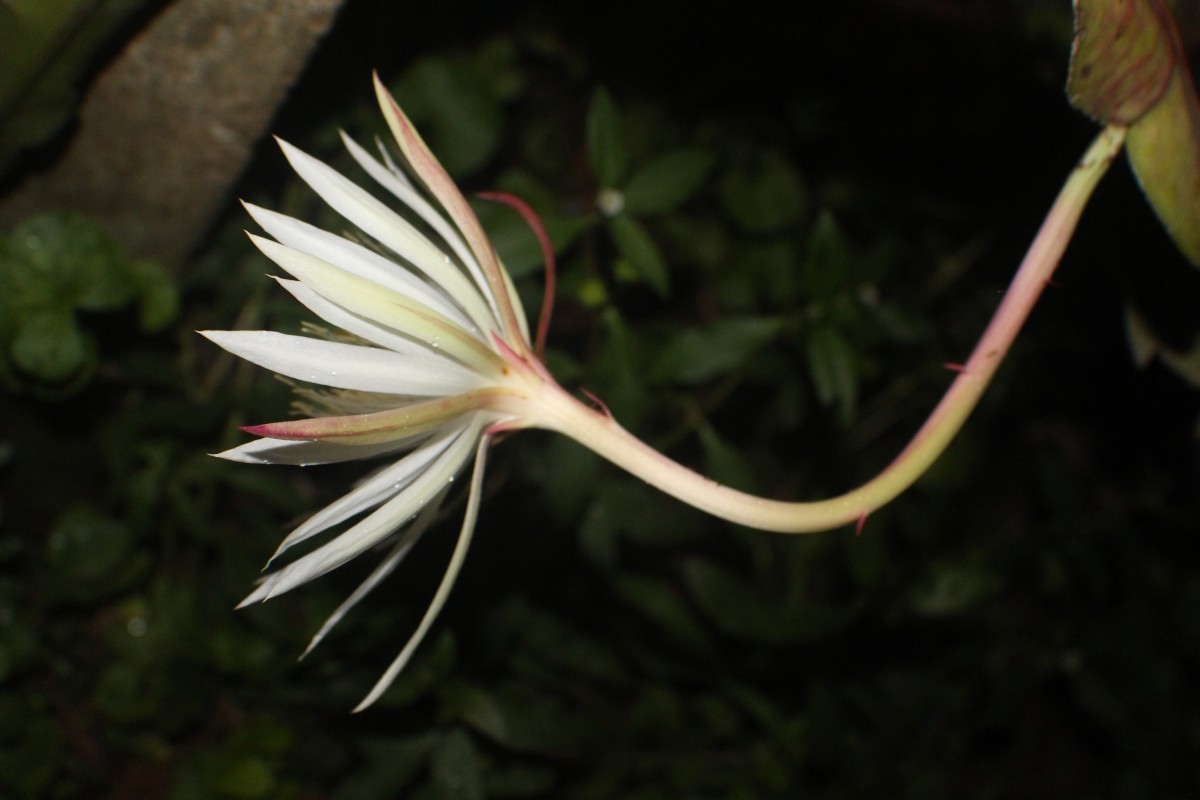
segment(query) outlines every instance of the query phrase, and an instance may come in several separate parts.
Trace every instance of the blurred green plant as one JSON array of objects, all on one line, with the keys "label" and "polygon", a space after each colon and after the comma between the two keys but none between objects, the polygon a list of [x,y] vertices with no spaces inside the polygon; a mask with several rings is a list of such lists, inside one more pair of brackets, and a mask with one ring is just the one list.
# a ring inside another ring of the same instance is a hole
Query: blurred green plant
[{"label": "blurred green plant", "polygon": [[586,120],[588,156],[598,188],[594,204],[604,220],[619,257],[614,266],[614,275],[621,280],[643,282],[665,298],[671,294],[669,269],[662,251],[639,218],[674,211],[700,189],[713,165],[713,156],[698,148],[679,148],[658,156],[629,175],[621,114],[607,89],[601,88],[594,93]]},{"label": "blurred green plant", "polygon": [[65,124],[75,110],[81,78],[91,69],[98,54],[114,32],[136,12],[149,4],[150,0],[9,0],[0,4],[0,50],[3,66],[0,70],[0,174],[7,171],[21,152],[50,138]]},{"label": "blurred green plant", "polygon": [[[668,500],[566,441],[519,436],[502,445],[488,489],[490,510],[444,624],[370,716],[347,715],[420,612],[446,548],[433,538],[370,613],[348,620],[323,658],[294,663],[307,638],[360,576],[331,576],[292,601],[230,613],[288,520],[330,499],[349,476],[339,470],[231,470],[202,454],[231,445],[234,427],[279,413],[288,387],[196,345],[193,329],[214,323],[299,330],[303,318],[264,287],[262,260],[249,254],[234,219],[171,288],[184,298],[179,313],[156,334],[143,334],[138,318],[149,300],[127,274],[124,301],[102,312],[83,308],[74,289],[53,302],[93,344],[88,375],[70,394],[20,371],[0,403],[0,797],[422,798],[915,797],[1094,796],[1188,798],[1195,783],[1197,705],[1188,679],[1200,665],[1200,590],[1190,543],[1197,513],[1195,445],[1180,433],[1195,403],[1155,372],[1138,377],[1096,342],[1117,342],[1104,320],[1114,303],[1089,297],[1071,271],[1053,309],[1035,325],[993,400],[916,489],[864,532],[800,540],[742,535]],[[528,199],[546,221],[561,261],[559,308],[547,358],[556,375],[594,390],[631,427],[730,486],[780,496],[820,493],[859,481],[887,462],[995,301],[1000,261],[978,243],[1017,247],[976,196],[867,171],[829,155],[840,145],[864,153],[879,142],[835,113],[802,126],[721,108],[681,111],[635,80],[610,77],[627,148],[626,209],[670,264],[666,297],[629,264],[594,201],[602,188],[583,142],[595,66],[542,31],[504,34],[510,68],[539,91],[505,95],[488,150],[468,174]],[[700,185],[671,210],[630,210],[628,197],[639,169],[672,153],[697,151],[711,162]],[[724,185],[748,187],[765,166],[786,171],[800,207],[793,224],[747,229]],[[478,206],[530,309],[538,299],[537,244],[508,208]],[[246,186],[245,196],[312,220],[322,216],[296,187]],[[1013,93],[1035,86],[1042,66],[1019,44],[1015,27],[977,34],[1016,49]],[[1026,195],[1045,161],[1033,147],[1010,176]],[[809,348],[818,330],[840,337],[821,368]],[[925,121],[891,118],[896,135],[927,136]],[[1086,236],[1116,248],[1115,223],[1094,225]],[[334,120],[310,136],[314,149],[336,140]],[[101,237],[83,235],[100,263],[110,257]],[[940,46],[917,31],[911,42],[929,57]],[[707,345],[716,356],[701,363],[682,360]],[[340,123],[357,132],[366,104]],[[470,64],[474,49],[440,54]]]},{"label": "blurred green plant", "polygon": [[64,396],[81,389],[95,370],[98,361],[94,336],[84,327],[81,315],[115,311],[136,302],[138,306],[138,326],[143,333],[152,334],[171,324],[178,312],[178,295],[165,271],[151,261],[128,259],[105,233],[84,218],[68,214],[52,214],[32,218],[0,237],[0,379],[10,391],[26,390]]}]

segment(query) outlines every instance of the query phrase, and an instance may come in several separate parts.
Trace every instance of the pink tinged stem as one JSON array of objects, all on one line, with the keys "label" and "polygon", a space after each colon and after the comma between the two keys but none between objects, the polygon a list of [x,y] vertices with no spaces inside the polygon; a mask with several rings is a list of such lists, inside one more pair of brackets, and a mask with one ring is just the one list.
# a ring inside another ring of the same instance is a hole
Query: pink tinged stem
[{"label": "pink tinged stem", "polygon": [[824,501],[788,503],[751,496],[718,484],[664,457],[621,428],[616,421],[574,399],[556,386],[547,386],[539,396],[540,426],[563,433],[658,488],[698,508],[735,523],[765,530],[793,533],[814,532],[865,521],[867,516],[911,486],[946,448],[977,403],[1062,256],[1091,193],[1123,145],[1126,128],[1111,125],[1098,136],[1069,177],[1020,266],[1002,302],[966,364],[962,366],[947,393],[904,451],[873,480],[847,493]]},{"label": "pink tinged stem", "polygon": [[522,199],[509,193],[488,191],[475,193],[482,199],[503,203],[516,211],[530,228],[538,240],[545,268],[545,282],[543,298],[535,339],[534,352],[539,358],[543,355],[556,292],[556,261],[552,243],[541,220],[535,211]]}]

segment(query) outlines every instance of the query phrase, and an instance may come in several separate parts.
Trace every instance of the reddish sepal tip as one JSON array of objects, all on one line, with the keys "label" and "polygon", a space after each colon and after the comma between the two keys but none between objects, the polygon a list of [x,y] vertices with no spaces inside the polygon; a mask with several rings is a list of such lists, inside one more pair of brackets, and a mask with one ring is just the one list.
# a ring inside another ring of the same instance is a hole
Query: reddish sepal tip
[{"label": "reddish sepal tip", "polygon": [[605,403],[598,396],[587,389],[582,387],[578,390],[595,404],[600,411],[607,417],[611,419],[612,417],[612,413]]}]

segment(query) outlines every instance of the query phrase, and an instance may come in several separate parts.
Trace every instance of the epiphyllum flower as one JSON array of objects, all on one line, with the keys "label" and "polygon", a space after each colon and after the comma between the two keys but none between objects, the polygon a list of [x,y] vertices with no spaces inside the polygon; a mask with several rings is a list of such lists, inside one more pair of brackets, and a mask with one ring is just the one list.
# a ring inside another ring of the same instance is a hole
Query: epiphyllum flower
[{"label": "epiphyllum flower", "polygon": [[268,575],[242,605],[276,596],[338,567],[401,530],[382,563],[314,635],[309,651],[360,598],[392,571],[432,520],[456,476],[475,461],[461,533],[444,580],[412,638],[360,707],[371,704],[405,665],[443,604],[463,560],[477,515],[487,443],[495,431],[525,424],[515,403],[549,378],[533,356],[525,316],[509,280],[469,206],[378,80],[375,87],[384,113],[417,184],[386,158],[383,164],[346,136],[344,141],[352,156],[375,181],[399,200],[410,216],[404,217],[320,161],[281,141],[284,153],[301,178],[332,207],[391,255],[277,213],[247,204],[250,215],[275,241],[250,234],[255,245],[291,277],[276,280],[316,316],[348,335],[321,339],[266,331],[202,331],[224,349],[286,377],[327,388],[298,390],[298,406],[313,418],[244,427],[261,438],[218,455],[248,463],[317,464],[380,456],[400,456],[334,503],[313,516],[284,539],[275,555],[358,515],[366,515],[325,544]]},{"label": "epiphyllum flower", "polygon": [[812,532],[858,523],[911,485],[942,452],[976,404],[1060,258],[1090,194],[1123,144],[1125,128],[1112,124],[1102,132],[1072,172],[1028,252],[994,317],[966,364],[950,365],[957,375],[944,397],[900,457],[860,488],[823,501],[791,503],[755,497],[719,485],[663,457],[627,432],[603,410],[584,404],[558,386],[532,348],[525,318],[511,283],[469,205],[377,79],[376,94],[404,158],[404,168],[376,159],[346,137],[351,156],[407,211],[404,217],[323,163],[284,143],[284,153],[298,173],[325,201],[379,246],[377,250],[263,208],[246,207],[274,241],[251,235],[260,250],[292,277],[277,279],[297,300],[344,335],[322,339],[263,331],[206,331],[204,335],[233,353],[294,380],[325,388],[298,388],[299,406],[313,418],[246,427],[260,438],[219,455],[234,461],[307,465],[385,456],[396,459],[286,536],[276,554],[358,516],[362,518],[324,544],[268,575],[243,604],[269,599],[325,573],[391,538],[391,551],[313,637],[309,651],[353,605],[390,573],[430,523],[456,476],[474,461],[461,533],[443,581],[410,640],[358,708],[372,704],[404,666],[443,605],[464,558],[477,515],[486,449],[495,432],[535,426],[563,433],[662,490],[698,508],[738,524],[776,532]]}]

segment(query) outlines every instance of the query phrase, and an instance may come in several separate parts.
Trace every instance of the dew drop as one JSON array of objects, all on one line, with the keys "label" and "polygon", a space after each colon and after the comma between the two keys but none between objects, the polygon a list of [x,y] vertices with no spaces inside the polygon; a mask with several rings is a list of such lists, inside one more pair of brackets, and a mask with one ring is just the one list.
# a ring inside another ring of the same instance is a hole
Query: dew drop
[{"label": "dew drop", "polygon": [[136,616],[128,620],[126,625],[126,629],[130,636],[137,638],[144,636],[147,631],[147,622],[142,616]]}]

